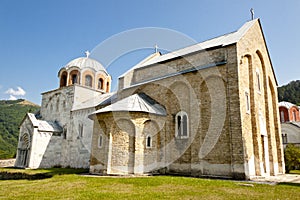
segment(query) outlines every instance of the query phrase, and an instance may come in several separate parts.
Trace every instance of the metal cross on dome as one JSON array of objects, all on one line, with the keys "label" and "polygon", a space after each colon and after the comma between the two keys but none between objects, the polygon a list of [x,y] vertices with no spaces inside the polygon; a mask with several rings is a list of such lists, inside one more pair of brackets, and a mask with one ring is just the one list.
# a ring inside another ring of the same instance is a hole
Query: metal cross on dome
[{"label": "metal cross on dome", "polygon": [[87,51],[85,51],[86,57],[89,58],[90,53],[87,49]]}]

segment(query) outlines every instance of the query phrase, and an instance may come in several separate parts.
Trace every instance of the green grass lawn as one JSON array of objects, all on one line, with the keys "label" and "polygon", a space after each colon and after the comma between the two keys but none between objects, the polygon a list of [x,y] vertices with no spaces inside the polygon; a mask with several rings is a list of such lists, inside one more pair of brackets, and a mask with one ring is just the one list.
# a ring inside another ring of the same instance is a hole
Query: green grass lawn
[{"label": "green grass lawn", "polygon": [[[0,180],[0,199],[94,199],[300,199],[300,185],[292,184],[281,184],[275,185],[259,184],[225,180],[218,180],[197,178],[185,177],[163,176],[143,177],[96,177],[77,175],[85,171],[70,169],[25,170],[7,169],[0,169],[0,172],[19,173],[25,173],[30,175],[41,174],[47,174],[46,178],[33,180],[24,179],[22,180]],[[253,187],[241,185],[242,184],[253,184]]]}]

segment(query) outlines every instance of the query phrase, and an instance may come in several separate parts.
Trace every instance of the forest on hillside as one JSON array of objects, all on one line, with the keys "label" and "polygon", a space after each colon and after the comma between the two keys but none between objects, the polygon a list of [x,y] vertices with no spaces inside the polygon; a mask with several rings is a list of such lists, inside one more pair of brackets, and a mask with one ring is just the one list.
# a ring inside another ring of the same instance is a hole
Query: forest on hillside
[{"label": "forest on hillside", "polygon": [[279,102],[284,101],[290,102],[295,104],[299,106],[300,104],[300,80],[295,80],[297,81],[292,81],[286,85],[284,85],[280,87],[278,87],[278,98]]},{"label": "forest on hillside", "polygon": [[38,108],[40,107],[23,99],[19,99],[17,100],[0,100],[0,159],[2,159],[11,158],[15,156],[16,152],[19,132],[19,126],[22,120],[27,112],[36,112]]}]

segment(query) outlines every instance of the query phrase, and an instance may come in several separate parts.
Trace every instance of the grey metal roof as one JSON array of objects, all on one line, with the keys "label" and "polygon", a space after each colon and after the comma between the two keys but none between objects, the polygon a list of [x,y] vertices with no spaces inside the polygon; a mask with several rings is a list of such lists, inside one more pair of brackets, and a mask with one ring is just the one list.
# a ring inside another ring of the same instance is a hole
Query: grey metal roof
[{"label": "grey metal roof", "polygon": [[107,93],[105,94],[100,94],[96,95],[89,99],[83,102],[76,104],[73,105],[72,111],[80,110],[88,108],[92,108],[95,107],[100,104],[104,101],[108,99],[116,93]]},{"label": "grey metal roof", "polygon": [[245,23],[240,29],[234,32],[223,35],[197,44],[180,49],[176,51],[172,52],[159,56],[155,56],[151,55],[136,65],[124,74],[119,77],[119,78],[124,76],[130,71],[135,69],[144,67],[157,63],[186,55],[192,53],[203,50],[219,46],[221,47],[226,46],[237,43],[244,35],[253,25],[254,23],[258,21],[258,19],[254,19]]},{"label": "grey metal roof", "polygon": [[32,123],[34,127],[37,127],[39,131],[46,132],[62,132],[62,128],[58,123],[54,122],[47,121],[41,120],[36,119],[35,115],[31,113],[28,113],[27,115]]},{"label": "grey metal roof", "polygon": [[96,114],[108,112],[118,112],[122,111],[133,112],[142,112],[165,116],[166,114],[166,110],[164,107],[147,95],[143,93],[138,93],[140,94],[135,94],[114,103],[108,106],[98,110],[94,112],[89,116],[90,118],[94,115]]},{"label": "grey metal roof", "polygon": [[72,67],[77,67],[81,69],[88,68],[94,69],[96,71],[104,71],[107,75],[107,71],[106,70],[101,63],[91,58],[87,57],[80,57],[73,60],[72,60],[63,67],[64,68],[67,70]]}]

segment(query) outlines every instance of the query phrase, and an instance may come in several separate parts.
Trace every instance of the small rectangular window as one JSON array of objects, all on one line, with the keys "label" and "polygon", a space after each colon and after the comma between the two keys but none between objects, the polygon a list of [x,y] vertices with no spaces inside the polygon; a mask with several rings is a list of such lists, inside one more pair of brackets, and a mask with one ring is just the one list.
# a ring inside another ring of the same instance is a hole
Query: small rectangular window
[{"label": "small rectangular window", "polygon": [[248,92],[245,92],[246,104],[246,112],[249,113],[250,111],[250,100]]},{"label": "small rectangular window", "polygon": [[146,141],[146,146],[147,148],[151,148],[152,144],[152,140],[151,136],[147,136]]},{"label": "small rectangular window", "polygon": [[102,133],[101,135],[99,135],[98,142],[98,146],[100,149],[103,145],[103,138]]},{"label": "small rectangular window", "polygon": [[261,92],[261,87],[260,80],[260,76],[259,72],[256,72],[257,79],[258,91],[259,92]]},{"label": "small rectangular window", "polygon": [[288,142],[287,138],[287,134],[282,134],[282,140],[283,144],[287,144]]}]

